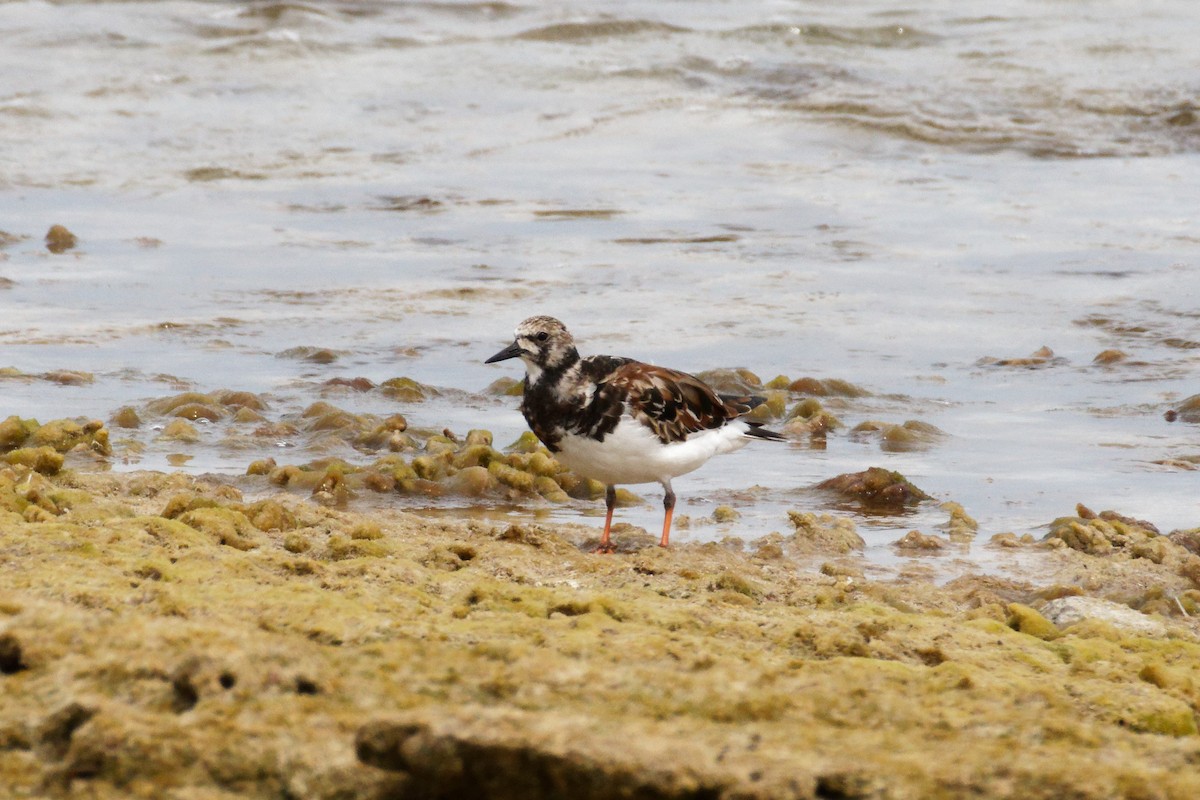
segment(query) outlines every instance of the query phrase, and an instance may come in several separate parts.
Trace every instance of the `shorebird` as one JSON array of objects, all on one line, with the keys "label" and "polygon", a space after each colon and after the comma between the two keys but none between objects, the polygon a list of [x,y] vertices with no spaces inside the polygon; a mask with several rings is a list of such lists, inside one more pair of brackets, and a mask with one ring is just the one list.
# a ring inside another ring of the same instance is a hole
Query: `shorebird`
[{"label": "shorebird", "polygon": [[670,479],[694,471],[714,456],[735,451],[752,439],[785,440],[784,436],[740,417],[764,401],[758,397],[721,395],[693,375],[627,358],[602,355],[580,358],[572,335],[558,319],[537,315],[521,322],[511,344],[485,361],[491,363],[520,357],[526,369],[521,410],[532,431],[565,467],[580,475],[606,484],[606,520],[597,552],[614,552],[610,537],[617,485],[659,482],[664,487],[664,519],[660,545],[667,548],[676,498]]}]

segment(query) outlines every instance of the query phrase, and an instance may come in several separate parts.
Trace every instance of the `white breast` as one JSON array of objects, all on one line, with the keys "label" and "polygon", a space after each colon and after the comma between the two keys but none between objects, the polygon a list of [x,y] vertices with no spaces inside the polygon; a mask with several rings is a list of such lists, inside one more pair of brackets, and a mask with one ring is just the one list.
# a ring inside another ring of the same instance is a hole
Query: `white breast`
[{"label": "white breast", "polygon": [[732,452],[743,446],[749,440],[745,433],[750,427],[740,420],[733,420],[721,428],[694,433],[684,441],[664,444],[645,426],[626,414],[602,443],[585,436],[568,434],[559,441],[560,450],[556,455],[559,461],[577,474],[609,484],[631,484],[666,481],[695,470],[715,455]]}]

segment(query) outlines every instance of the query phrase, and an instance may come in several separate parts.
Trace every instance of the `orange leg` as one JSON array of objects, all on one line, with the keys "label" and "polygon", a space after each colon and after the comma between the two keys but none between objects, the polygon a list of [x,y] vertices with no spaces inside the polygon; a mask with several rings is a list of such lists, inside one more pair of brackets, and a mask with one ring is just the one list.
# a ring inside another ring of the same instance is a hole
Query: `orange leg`
[{"label": "orange leg", "polygon": [[614,485],[609,485],[606,490],[606,518],[601,540],[594,552],[599,553],[611,553],[615,552],[615,548],[610,539],[610,532],[615,504],[616,493]]},{"label": "orange leg", "polygon": [[665,512],[662,536],[660,542],[660,546],[664,548],[669,547],[669,537],[676,497],[669,484],[663,484],[666,491],[664,498],[664,506]]}]

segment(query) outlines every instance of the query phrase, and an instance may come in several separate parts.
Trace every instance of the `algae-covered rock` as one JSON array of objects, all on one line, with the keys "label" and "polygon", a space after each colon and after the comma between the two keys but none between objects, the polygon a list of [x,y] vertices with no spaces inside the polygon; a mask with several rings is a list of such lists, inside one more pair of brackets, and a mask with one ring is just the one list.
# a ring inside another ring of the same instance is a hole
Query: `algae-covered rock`
[{"label": "algae-covered rock", "polygon": [[45,235],[45,242],[47,250],[55,254],[61,254],[76,247],[78,240],[77,236],[66,227],[60,224],[55,224],[50,227]]},{"label": "algae-covered rock", "polygon": [[798,435],[810,435],[816,437],[822,437],[834,430],[843,427],[842,422],[835,416],[824,408],[819,401],[813,398],[808,398],[797,403],[787,414],[787,421],[783,426],[783,432]]},{"label": "algae-covered rock", "polygon": [[247,409],[260,412],[267,410],[269,406],[262,396],[252,392],[246,391],[222,390],[215,393],[214,398],[224,407],[239,409]]},{"label": "algae-covered rock", "polygon": [[483,393],[488,395],[497,396],[522,396],[524,389],[524,385],[523,381],[508,377],[501,377],[490,384],[484,389]]},{"label": "algae-covered rock", "polygon": [[1173,543],[1194,554],[1200,555],[1200,528],[1174,530],[1168,535],[1168,539]]},{"label": "algae-covered rock", "polygon": [[735,521],[740,518],[741,514],[735,509],[727,505],[722,505],[715,508],[712,513],[713,520],[718,523],[727,523]]},{"label": "algae-covered rock", "polygon": [[2,456],[8,464],[24,466],[42,474],[51,475],[58,473],[62,468],[64,461],[63,455],[50,446],[41,446],[39,447],[26,447],[13,450]]},{"label": "algae-covered rock", "polygon": [[1044,640],[1055,639],[1060,635],[1059,631],[1052,622],[1048,620],[1035,609],[1020,603],[1010,603],[1007,608],[1009,626],[1018,631]]},{"label": "algae-covered rock", "polygon": [[970,542],[978,531],[978,522],[966,512],[961,504],[951,501],[943,502],[939,507],[949,513],[949,519],[942,527],[947,531],[952,541],[960,543]]},{"label": "algae-covered rock", "polygon": [[211,422],[220,421],[227,413],[219,406],[203,403],[187,403],[172,410],[171,415],[183,419],[194,421],[202,419]]},{"label": "algae-covered rock", "polygon": [[980,366],[1005,367],[1015,367],[1035,369],[1066,364],[1066,359],[1055,356],[1053,350],[1047,346],[1043,346],[1028,356],[1022,357],[1009,357],[1005,358],[987,357],[980,358],[976,363]]},{"label": "algae-covered rock", "polygon": [[696,373],[696,377],[720,393],[742,395],[760,393],[764,387],[761,379],[758,375],[746,368],[721,368]]},{"label": "algae-covered rock", "polygon": [[267,458],[254,461],[249,464],[246,471],[246,475],[268,475],[277,468],[277,464],[274,458]]},{"label": "algae-covered rock", "polygon": [[1178,406],[1173,409],[1171,418],[1190,423],[1200,423],[1200,394],[1195,394],[1183,400]]},{"label": "algae-covered rock", "polygon": [[194,443],[199,442],[200,438],[199,431],[192,425],[183,419],[174,419],[164,427],[158,438],[165,440],[182,442],[183,443]]},{"label": "algae-covered rock", "polygon": [[872,420],[860,423],[851,430],[851,434],[859,438],[874,437],[879,438],[880,448],[887,452],[907,452],[925,449],[946,438],[947,434],[932,424],[917,420],[909,420],[901,424],[895,424]]},{"label": "algae-covered rock", "polygon": [[1129,358],[1128,354],[1118,349],[1107,349],[1097,354],[1093,359],[1093,363],[1106,366],[1111,365],[1125,361]]},{"label": "algae-covered rock", "polygon": [[917,530],[911,530],[900,539],[893,543],[893,547],[900,550],[915,551],[939,551],[945,548],[948,543],[938,536],[925,534]]},{"label": "algae-covered rock", "polygon": [[158,415],[169,416],[178,408],[192,404],[206,405],[217,402],[214,396],[198,392],[190,391],[179,394],[158,398],[148,402],[145,407],[148,412]]},{"label": "algae-covered rock", "polygon": [[48,446],[63,454],[77,447],[83,446],[104,455],[111,454],[108,431],[100,420],[87,420],[81,423],[75,420],[61,419],[48,422],[32,432],[29,441],[30,446]]},{"label": "algae-covered rock", "polygon": [[571,500],[569,496],[553,478],[542,475],[534,477],[534,490],[545,500],[556,503],[565,503]]},{"label": "algae-covered rock", "polygon": [[5,452],[20,447],[37,426],[35,421],[24,421],[16,416],[10,416],[0,423],[0,452]]},{"label": "algae-covered rock", "polygon": [[758,395],[763,401],[755,406],[746,416],[749,420],[766,423],[783,418],[787,412],[788,393],[784,390],[768,389],[763,391]]},{"label": "algae-covered rock", "polygon": [[491,447],[493,443],[493,436],[490,431],[479,429],[473,429],[467,432],[464,443],[468,446],[475,446],[479,445]]},{"label": "algae-covered rock", "polygon": [[1174,546],[1166,537],[1162,537],[1154,526],[1149,523],[1129,518],[1112,511],[1105,511],[1097,515],[1082,505],[1077,507],[1078,516],[1057,518],[1050,525],[1050,531],[1044,540],[1094,555],[1107,555],[1116,551],[1124,551],[1135,557],[1149,558],[1160,564],[1166,555],[1166,548]]},{"label": "algae-covered rock", "polygon": [[117,410],[112,416],[111,420],[112,424],[119,428],[132,429],[138,428],[142,425],[142,421],[136,410],[130,406],[124,406]]},{"label": "algae-covered rock", "polygon": [[397,377],[384,381],[379,387],[379,391],[388,398],[404,402],[421,402],[432,396],[436,396],[441,393],[432,387],[428,386],[408,377]]},{"label": "algae-covered rock", "polygon": [[249,550],[265,543],[265,539],[249,519],[239,511],[220,507],[190,509],[178,517],[178,521],[212,537],[221,544],[240,550]]},{"label": "algae-covered rock", "polygon": [[334,362],[344,353],[327,348],[314,346],[296,346],[277,353],[275,357],[302,360],[317,364],[329,364]]},{"label": "algae-covered rock", "polygon": [[788,511],[788,517],[796,532],[788,539],[800,552],[827,552],[843,554],[864,548],[866,543],[857,532],[853,521],[844,517],[835,517],[825,514],[817,515],[807,512]]},{"label": "algae-covered rock", "polygon": [[244,508],[243,512],[255,527],[263,531],[290,531],[297,527],[297,519],[295,514],[278,502],[271,500],[263,500]]},{"label": "algae-covered rock", "polygon": [[534,476],[526,472],[519,470],[499,461],[491,461],[487,467],[487,471],[498,482],[523,492],[529,492],[533,490],[534,482]]},{"label": "algae-covered rock", "polygon": [[517,440],[504,449],[508,452],[531,453],[543,448],[543,446],[532,431],[523,431]]},{"label": "algae-covered rock", "polygon": [[854,398],[869,396],[869,391],[847,381],[839,379],[818,379],[810,377],[804,377],[796,380],[787,385],[788,390],[795,393],[819,397],[837,396]]},{"label": "algae-covered rock", "polygon": [[900,473],[877,467],[872,467],[862,472],[843,474],[819,483],[816,488],[834,492],[845,497],[856,500],[868,511],[900,511],[907,507],[932,498],[913,484]]},{"label": "algae-covered rock", "polygon": [[484,495],[494,488],[495,481],[487,467],[475,465],[477,466],[469,466],[459,470],[452,479],[451,486],[456,493],[471,497],[478,497]]}]

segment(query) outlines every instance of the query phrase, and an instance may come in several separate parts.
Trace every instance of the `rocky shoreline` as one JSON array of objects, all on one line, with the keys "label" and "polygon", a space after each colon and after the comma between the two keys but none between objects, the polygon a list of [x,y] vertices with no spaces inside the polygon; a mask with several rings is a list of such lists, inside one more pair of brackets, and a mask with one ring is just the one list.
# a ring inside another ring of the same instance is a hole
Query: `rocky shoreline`
[{"label": "rocky shoreline", "polygon": [[[1147,522],[1081,508],[1053,523],[1044,542],[996,542],[1040,557],[1038,576],[1022,581],[970,574],[945,583],[868,580],[843,519],[798,511],[788,535],[658,549],[650,536],[625,530],[612,557],[588,553],[592,528],[424,518],[398,510],[339,506],[336,487],[313,479],[310,498],[260,483],[147,472],[116,474],[71,467],[79,453],[109,446],[104,426],[61,422],[54,431],[0,429],[9,445],[0,482],[0,780],[16,798],[82,794],[98,798],[494,798],[1193,797],[1200,795],[1200,555],[1196,530],[1161,534]],[[441,461],[453,465],[456,454],[491,445],[449,442]]]}]

